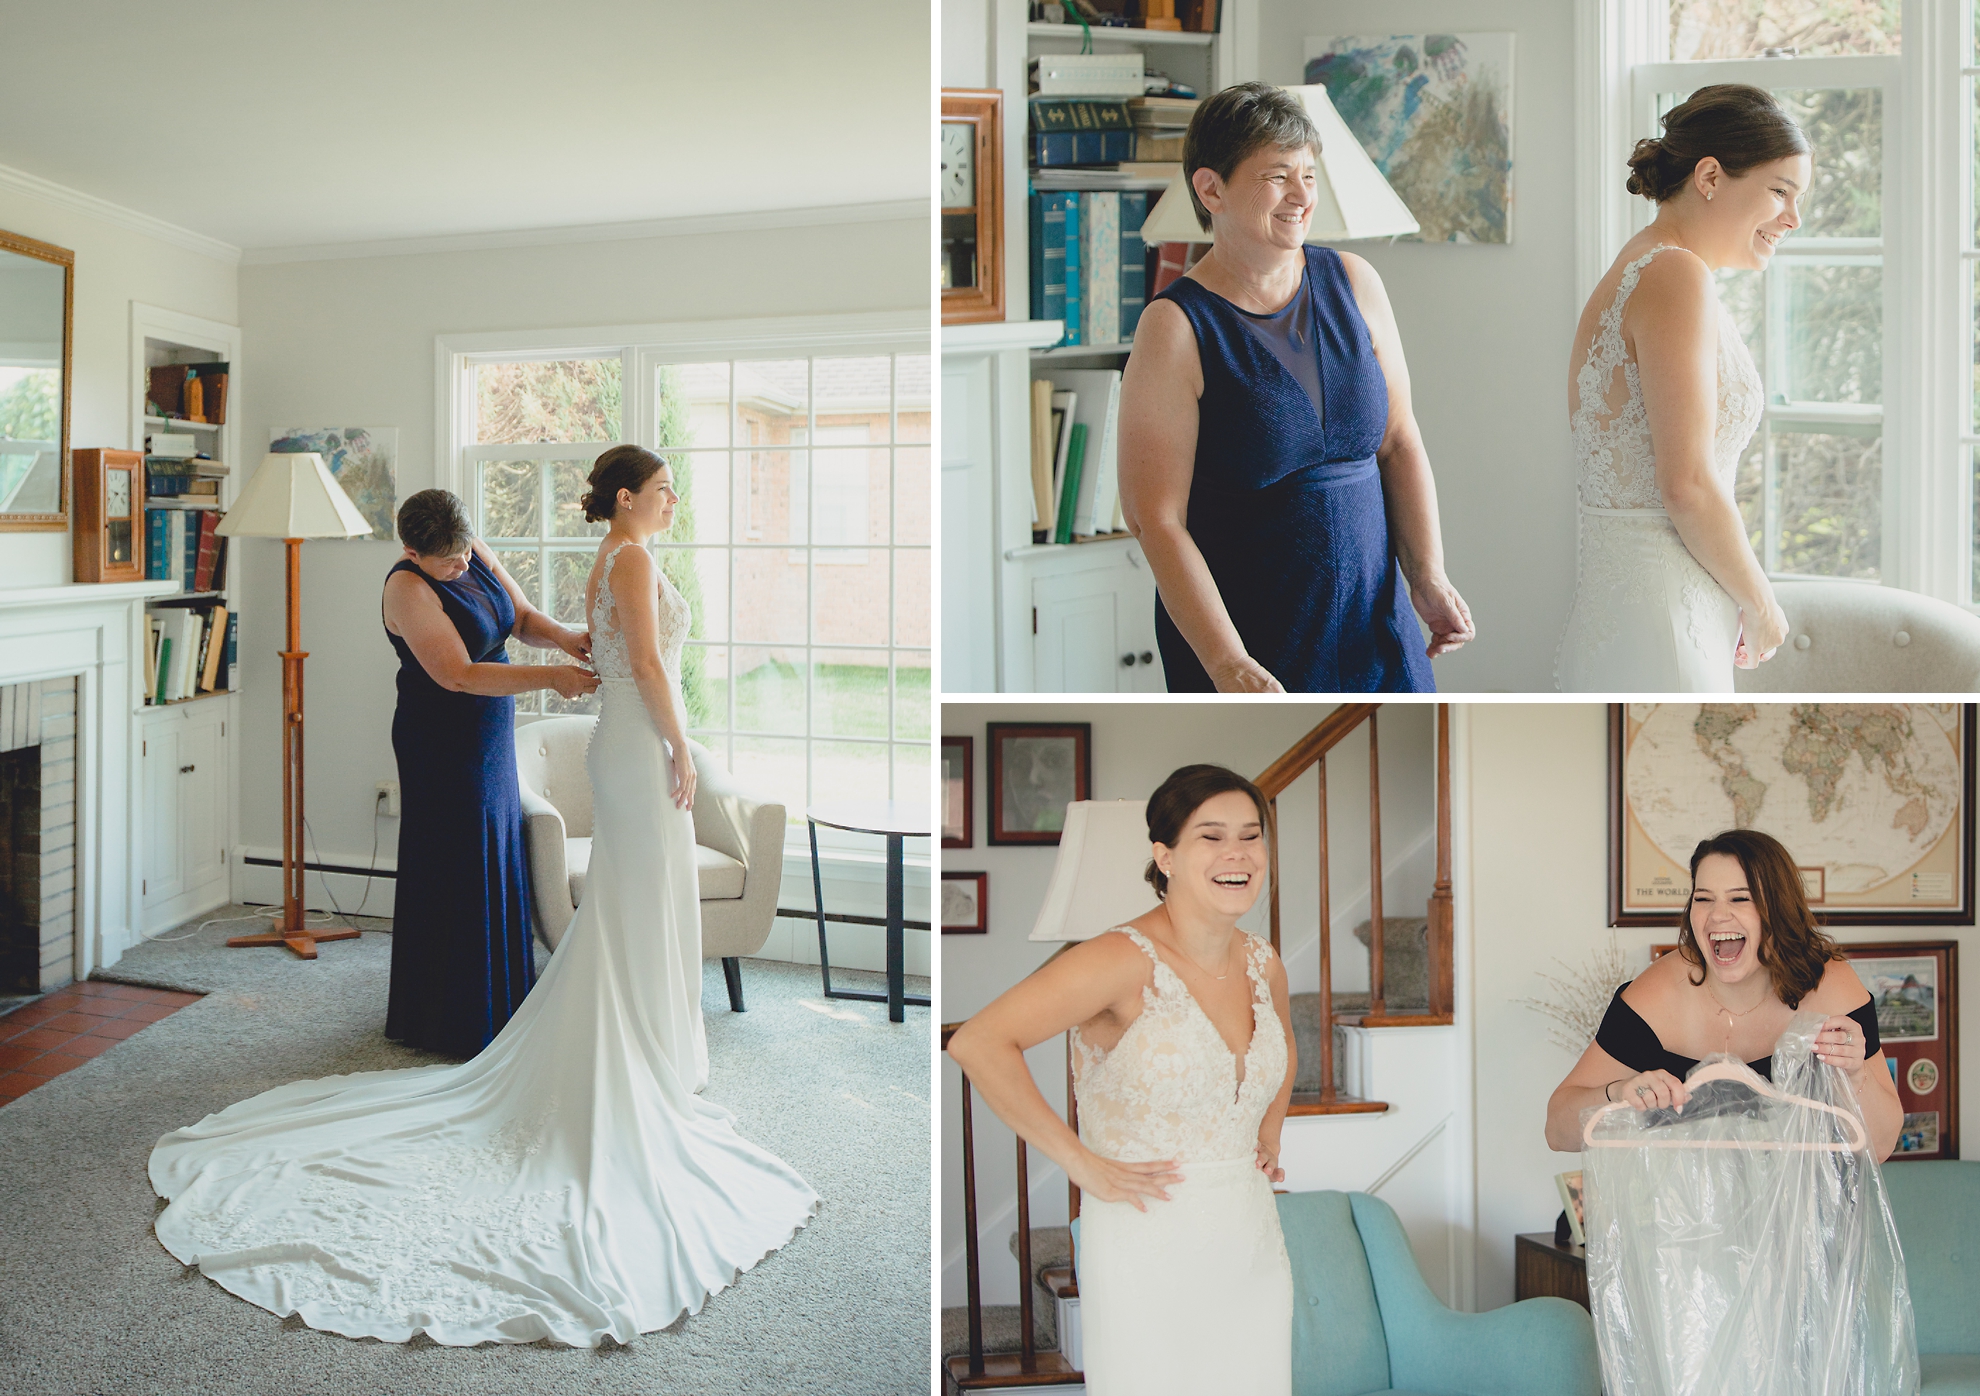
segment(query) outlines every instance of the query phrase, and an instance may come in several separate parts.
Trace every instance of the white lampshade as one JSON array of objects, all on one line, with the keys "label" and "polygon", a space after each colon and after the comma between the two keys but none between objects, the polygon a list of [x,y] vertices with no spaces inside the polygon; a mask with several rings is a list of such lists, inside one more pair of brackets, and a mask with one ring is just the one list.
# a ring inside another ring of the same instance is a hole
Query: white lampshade
[{"label": "white lampshade", "polygon": [[218,535],[286,538],[353,538],[371,535],[373,529],[317,453],[270,453],[265,458],[217,529]]},{"label": "white lampshade", "polygon": [[[1283,89],[1301,99],[1321,137],[1321,151],[1316,164],[1316,203],[1305,242],[1326,243],[1418,233],[1419,225],[1336,111],[1323,85],[1307,85]],[[1143,222],[1140,234],[1146,243],[1212,243],[1215,235],[1199,227],[1186,180],[1179,176],[1172,182]]]},{"label": "white lampshade", "polygon": [[1152,852],[1147,833],[1145,800],[1080,801],[1069,804],[1054,867],[1041,910],[1029,937],[1031,941],[1066,942],[1087,940],[1153,909],[1158,899],[1142,875]]}]

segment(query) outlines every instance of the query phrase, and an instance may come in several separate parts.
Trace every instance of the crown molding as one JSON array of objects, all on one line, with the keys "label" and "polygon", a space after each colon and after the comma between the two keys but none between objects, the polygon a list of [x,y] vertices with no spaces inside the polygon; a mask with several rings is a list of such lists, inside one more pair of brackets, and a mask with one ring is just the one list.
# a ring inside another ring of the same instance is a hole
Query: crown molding
[{"label": "crown molding", "polygon": [[646,221],[536,228],[497,232],[251,249],[242,254],[247,265],[426,254],[727,233],[773,229],[926,219],[930,208],[928,200],[895,200],[826,207],[693,216]]},{"label": "crown molding", "polygon": [[0,164],[0,189],[20,193],[200,254],[230,265],[238,265],[243,259],[242,248],[124,206],[39,177],[13,167]]}]

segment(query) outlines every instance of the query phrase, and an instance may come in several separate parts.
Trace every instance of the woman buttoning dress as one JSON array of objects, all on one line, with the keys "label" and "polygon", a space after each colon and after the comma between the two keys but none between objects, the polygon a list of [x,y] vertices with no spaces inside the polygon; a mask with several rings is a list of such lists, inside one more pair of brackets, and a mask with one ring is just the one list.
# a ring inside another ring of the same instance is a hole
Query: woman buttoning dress
[{"label": "woman buttoning dress", "polygon": [[[1175,771],[1147,802],[1152,858],[1146,871],[1160,904],[1140,918],[1066,950],[963,1024],[948,1049],[988,1105],[1022,1138],[1058,1163],[1083,1192],[1076,1265],[1080,1288],[1084,1375],[1089,1396],[1285,1396],[1291,1389],[1292,1277],[1271,1185],[1285,1177],[1277,1159],[1295,1071],[1286,973],[1270,944],[1240,931],[1235,922],[1255,903],[1266,874],[1264,798],[1248,780],[1219,766],[1193,765]],[[1024,1050],[1070,1028],[1080,1134],[1076,1135],[1042,1097],[1023,1058]]]},{"label": "woman buttoning dress", "polygon": [[618,446],[598,457],[584,503],[587,519],[610,519],[588,590],[589,624],[605,701],[586,759],[594,791],[594,845],[584,899],[540,982],[488,1048],[469,1063],[299,1081],[238,1104],[162,1138],[149,1161],[153,1187],[170,1202],[154,1223],[165,1248],[240,1297],[323,1330],[402,1343],[421,1331],[438,1343],[627,1341],[691,1313],[805,1226],[819,1199],[795,1170],[740,1136],[729,1113],[695,1095],[708,1076],[700,1009],[700,920],[692,820],[695,774],[685,739],[679,667],[689,610],[642,545],[671,521],[676,501],[666,463],[639,447]]},{"label": "woman buttoning dress", "polygon": [[1762,89],[1730,83],[1702,88],[1663,118],[1665,136],[1636,145],[1628,188],[1657,202],[1657,218],[1628,242],[1584,308],[1571,358],[1570,423],[1577,463],[1580,515],[1576,595],[1557,656],[1556,681],[1564,692],[1732,692],[1734,667],[1752,668],[1770,657],[1788,634],[1786,619],[1751,545],[1732,491],[1738,460],[1762,415],[1762,380],[1714,286],[1716,270],[1765,268],[1779,242],[1799,224],[1798,205],[1812,178],[1808,138],[1775,100]]},{"label": "woman buttoning dress", "polygon": [[[1211,252],[1146,307],[1122,382],[1120,477],[1124,521],[1141,543],[1158,586],[1156,625],[1169,691],[1427,691],[1435,688],[1428,660],[1473,638],[1471,616],[1444,572],[1434,479],[1413,412],[1399,333],[1379,276],[1362,258],[1304,244],[1316,198],[1317,132],[1299,100],[1279,87],[1245,82],[1201,103],[1185,136],[1184,165],[1199,224],[1215,236]],[[1431,631],[1427,647],[1415,616]]]},{"label": "woman buttoning dress", "polygon": [[522,814],[513,743],[516,693],[547,687],[571,699],[595,690],[596,676],[571,664],[513,665],[505,653],[508,638],[589,660],[589,636],[562,626],[534,607],[482,542],[473,537],[458,497],[434,488],[409,496],[397,515],[405,556],[387,575],[382,607],[385,629],[400,661],[392,739],[403,796],[386,1036],[407,1045],[463,1058],[475,1055],[498,1033],[529,991],[534,978]]}]

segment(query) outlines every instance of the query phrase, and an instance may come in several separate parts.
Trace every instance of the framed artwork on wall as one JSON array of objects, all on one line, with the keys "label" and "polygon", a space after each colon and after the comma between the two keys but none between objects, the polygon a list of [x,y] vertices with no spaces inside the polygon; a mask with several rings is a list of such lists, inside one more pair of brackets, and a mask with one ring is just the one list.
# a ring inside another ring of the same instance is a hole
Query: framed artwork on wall
[{"label": "framed artwork on wall", "polygon": [[1610,925],[1670,926],[1688,898],[1690,853],[1698,842],[1732,827],[1757,829],[1778,839],[1796,859],[1811,906],[1826,925],[1973,925],[1974,916],[1975,707],[1969,703],[1846,704],[1639,703],[1610,707]]},{"label": "framed artwork on wall", "polygon": [[1091,798],[1091,723],[989,723],[988,727],[989,767],[989,843],[993,845],[1058,845],[1064,824],[1067,804]]},{"label": "framed artwork on wall", "polygon": [[941,875],[941,934],[987,934],[987,872],[954,872],[944,870]]},{"label": "framed artwork on wall", "polygon": [[966,736],[946,736],[941,737],[941,848],[973,848],[973,738]]}]

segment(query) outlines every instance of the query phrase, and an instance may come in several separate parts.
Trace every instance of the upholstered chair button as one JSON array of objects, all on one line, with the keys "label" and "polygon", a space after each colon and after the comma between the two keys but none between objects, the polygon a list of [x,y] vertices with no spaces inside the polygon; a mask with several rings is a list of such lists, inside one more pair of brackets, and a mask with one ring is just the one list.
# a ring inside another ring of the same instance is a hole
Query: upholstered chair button
[{"label": "upholstered chair button", "polygon": [[1812,642],[1810,637],[1805,633],[1797,635],[1794,640],[1794,645],[1797,650],[1806,651],[1811,647]]},{"label": "upholstered chair button", "polygon": [[1319,1303],[1317,1296],[1309,1296],[1309,1306],[1317,1307]]},{"label": "upholstered chair button", "polygon": [[1909,645],[1911,638],[1908,632],[1903,630],[1898,630],[1893,637],[1894,644],[1898,647],[1905,647]]}]

